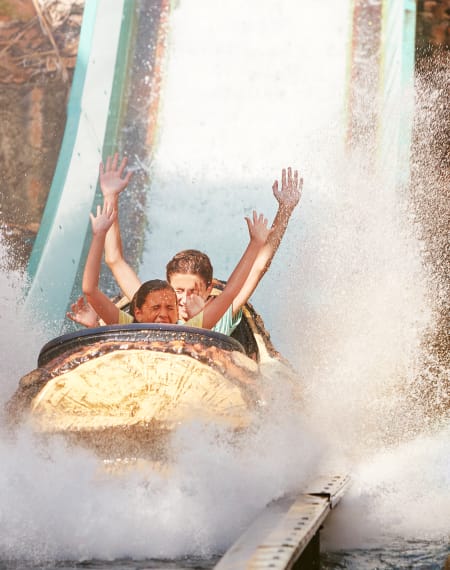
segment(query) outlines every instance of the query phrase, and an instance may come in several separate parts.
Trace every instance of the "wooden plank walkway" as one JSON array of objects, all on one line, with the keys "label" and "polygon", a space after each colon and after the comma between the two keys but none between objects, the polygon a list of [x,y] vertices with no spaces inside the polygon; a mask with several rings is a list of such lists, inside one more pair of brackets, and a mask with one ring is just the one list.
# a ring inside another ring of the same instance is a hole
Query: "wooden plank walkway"
[{"label": "wooden plank walkway", "polygon": [[319,531],[323,522],[342,497],[349,482],[349,477],[337,475],[327,478],[320,478],[307,487],[309,491],[292,497],[285,497],[271,503],[266,508],[225,554],[213,569],[218,570],[261,570],[265,569],[286,570],[294,568],[303,568],[311,570],[319,567]]}]

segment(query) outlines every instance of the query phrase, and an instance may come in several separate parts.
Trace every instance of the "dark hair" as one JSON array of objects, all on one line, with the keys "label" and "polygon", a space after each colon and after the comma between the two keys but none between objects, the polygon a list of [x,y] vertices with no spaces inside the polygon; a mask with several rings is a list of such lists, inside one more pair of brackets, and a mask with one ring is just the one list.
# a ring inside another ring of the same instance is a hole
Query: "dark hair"
[{"label": "dark hair", "polygon": [[172,287],[167,281],[156,279],[150,280],[143,283],[134,295],[131,301],[129,311],[133,318],[135,317],[135,310],[136,308],[140,309],[145,302],[148,294],[152,292],[159,291],[167,289],[173,291],[176,299],[175,291]]},{"label": "dark hair", "polygon": [[196,250],[189,249],[179,252],[170,260],[166,266],[166,277],[169,282],[172,275],[176,273],[189,274],[195,274],[200,276],[204,281],[207,287],[212,283],[213,275],[213,268],[210,259],[206,254]]}]

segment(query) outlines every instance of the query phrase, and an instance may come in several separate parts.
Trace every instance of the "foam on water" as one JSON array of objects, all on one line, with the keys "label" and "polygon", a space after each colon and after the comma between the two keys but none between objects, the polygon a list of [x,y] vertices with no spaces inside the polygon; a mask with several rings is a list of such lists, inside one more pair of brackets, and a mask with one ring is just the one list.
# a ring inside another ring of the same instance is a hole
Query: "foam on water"
[{"label": "foam on water", "polygon": [[[2,427],[0,483],[0,559],[24,559],[33,561],[111,559],[126,557],[139,558],[165,557],[170,558],[192,554],[208,556],[227,547],[267,502],[310,478],[316,469],[321,453],[315,437],[306,437],[308,430],[301,417],[293,414],[288,405],[288,394],[279,393],[277,400],[278,414],[268,409],[267,414],[245,439],[236,442],[230,433],[218,426],[194,422],[179,429],[174,435],[172,444],[174,460],[168,473],[152,467],[126,472],[120,477],[105,471],[94,456],[83,450],[69,448],[63,440],[57,438],[44,442],[36,438],[26,425],[15,436]],[[10,355],[8,375],[15,376],[15,359]]]},{"label": "foam on water", "polygon": [[449,450],[450,430],[448,425],[436,430],[431,434],[418,436],[408,441],[366,456],[354,465],[352,473],[353,483],[343,501],[328,521],[324,535],[326,548],[343,549],[383,546],[388,550],[390,542],[399,537],[404,541],[448,541],[448,514],[450,510],[450,458]]}]

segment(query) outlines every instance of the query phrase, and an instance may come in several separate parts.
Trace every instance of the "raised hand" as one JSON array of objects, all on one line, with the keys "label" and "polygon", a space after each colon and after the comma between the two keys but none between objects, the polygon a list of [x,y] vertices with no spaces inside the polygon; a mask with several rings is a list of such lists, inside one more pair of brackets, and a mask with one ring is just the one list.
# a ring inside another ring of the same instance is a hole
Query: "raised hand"
[{"label": "raised hand", "polygon": [[71,305],[71,311],[66,313],[66,316],[73,321],[84,326],[88,328],[97,327],[98,325],[98,316],[96,312],[90,304],[86,301],[82,295],[76,302]]},{"label": "raised hand", "polygon": [[118,153],[115,153],[113,157],[108,156],[105,164],[100,163],[100,175],[99,177],[101,190],[105,200],[116,199],[119,195],[127,186],[132,176],[131,170],[124,175],[124,172],[128,161],[127,157],[123,157],[118,167],[119,157]]},{"label": "raised hand", "polygon": [[265,244],[269,235],[270,235],[271,231],[268,227],[268,221],[263,214],[257,214],[256,211],[253,211],[253,220],[247,217],[245,219],[247,223],[251,241],[260,244]]},{"label": "raised hand", "polygon": [[195,293],[191,293],[193,294],[186,296],[186,301],[185,308],[189,319],[195,316],[202,311],[205,305],[205,300],[199,295]]},{"label": "raised hand", "polygon": [[291,167],[288,167],[286,177],[286,169],[282,170],[281,190],[278,189],[278,180],[275,180],[272,187],[273,193],[280,206],[289,210],[293,210],[299,202],[303,185],[303,178],[299,179],[297,170],[294,170],[293,175]]},{"label": "raised hand", "polygon": [[95,217],[91,212],[90,216],[92,227],[92,231],[94,235],[102,234],[103,232],[105,235],[112,225],[116,217],[116,212],[111,204],[104,203],[102,208],[99,204],[97,207],[97,212]]}]

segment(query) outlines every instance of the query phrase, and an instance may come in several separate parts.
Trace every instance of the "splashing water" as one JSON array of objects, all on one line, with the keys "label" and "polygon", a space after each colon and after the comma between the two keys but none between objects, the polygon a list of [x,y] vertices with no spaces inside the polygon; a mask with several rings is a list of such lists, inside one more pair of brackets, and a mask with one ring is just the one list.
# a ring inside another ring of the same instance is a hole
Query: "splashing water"
[{"label": "splashing water", "polygon": [[[2,423],[0,427],[2,465],[0,471],[0,560],[31,560],[36,564],[57,560],[78,560],[157,557],[170,558],[192,554],[208,556],[227,547],[265,504],[311,476],[320,457],[320,451],[305,438],[298,442],[298,433],[308,430],[301,418],[290,415],[286,403],[288,395],[280,393],[278,407],[286,412],[261,422],[237,447],[229,432],[216,426],[193,422],[175,433],[172,444],[175,459],[168,476],[159,469],[131,472],[116,477],[100,468],[98,459],[86,450],[70,448],[62,439],[55,438],[45,443],[35,437],[27,425],[13,436]],[[1,338],[6,355],[1,397],[2,405],[9,399],[21,375],[33,369],[41,343],[39,326],[28,322],[17,304],[17,292],[25,283],[21,272],[2,274],[2,293],[5,303],[3,331],[10,331]],[[18,359],[15,345],[18,341],[26,348],[24,358]],[[288,451],[295,445],[295,454]]]},{"label": "splashing water", "polygon": [[[211,255],[218,277],[227,277],[236,259],[246,240],[240,217],[254,207],[273,213],[270,186],[282,166],[298,167],[305,180],[303,197],[275,261],[253,297],[277,345],[298,369],[306,399],[300,412],[321,443],[324,455],[317,472],[348,471],[355,477],[354,489],[366,485],[364,492],[353,491],[364,506],[365,495],[379,497],[370,501],[375,521],[360,540],[407,533],[410,538],[423,536],[423,521],[397,490],[407,480],[410,491],[420,498],[421,507],[435,509],[442,498],[440,513],[432,524],[427,518],[427,536],[442,538],[447,532],[443,523],[448,501],[448,414],[428,415],[422,401],[424,362],[431,354],[423,339],[428,331],[436,327],[429,271],[424,265],[425,243],[417,228],[415,208],[424,209],[422,202],[414,204],[407,189],[389,187],[371,165],[369,144],[350,155],[344,154],[342,108],[345,79],[345,51],[348,34],[346,6],[325,2],[315,7],[314,22],[321,22],[321,43],[307,7],[281,2],[277,14],[267,5],[227,3],[226,15],[217,3],[203,19],[198,15],[205,8],[193,1],[175,13],[159,145],[150,197],[148,247],[142,272],[164,271],[164,262],[177,250],[195,246]],[[422,475],[411,479],[405,454],[419,462]],[[416,137],[423,144],[437,129],[421,128],[419,119]],[[435,165],[421,156],[421,180],[426,180]],[[432,90],[418,84],[417,99],[427,100]],[[429,394],[432,409],[436,409],[436,394]],[[360,511],[348,524],[359,525]],[[427,436],[433,443],[425,454]],[[427,109],[429,116],[440,111]],[[420,118],[423,103],[416,111]],[[311,58],[298,56],[311,52]],[[151,247],[164,242],[164,248]]]},{"label": "splashing water", "polygon": [[5,244],[2,234],[0,232],[0,292],[3,308],[0,314],[0,344],[2,349],[3,361],[0,389],[0,402],[4,403],[17,387],[18,379],[24,374],[35,367],[36,356],[42,344],[39,327],[37,324],[30,323],[27,316],[23,314],[21,304],[22,300],[21,295],[26,283],[26,276],[19,270],[11,269],[11,265],[8,261],[13,254]]},{"label": "splashing water", "polygon": [[[99,472],[97,461],[86,451],[69,449],[58,439],[43,447],[25,427],[14,441],[4,432],[0,446],[0,558],[44,560],[173,557],[194,554],[207,557],[224,549],[271,499],[302,486],[317,475],[350,472],[354,483],[325,528],[328,549],[361,548],[375,544],[388,546],[395,538],[441,540],[448,535],[449,490],[449,424],[444,415],[432,422],[412,395],[418,388],[424,357],[423,334],[435,325],[428,274],[423,265],[423,245],[412,222],[409,195],[387,189],[356,155],[347,157],[342,150],[342,105],[345,70],[346,6],[322,1],[315,9],[315,20],[323,26],[323,42],[316,43],[317,32],[300,3],[278,2],[275,15],[267,2],[222,2],[182,2],[174,14],[158,154],[153,163],[153,180],[150,196],[148,245],[141,273],[146,278],[163,275],[166,261],[178,250],[193,246],[211,254],[217,276],[226,278],[247,242],[243,218],[254,206],[272,216],[275,209],[270,187],[283,166],[299,167],[305,180],[303,197],[274,262],[253,298],[278,348],[296,367],[305,397],[301,408],[292,407],[281,383],[276,400],[254,430],[236,446],[222,429],[195,422],[176,431],[172,443],[175,460],[168,477],[153,469],[116,478]],[[0,275],[4,306],[1,344],[5,356],[0,393],[2,404],[9,398],[20,376],[34,367],[40,344],[39,324],[27,322],[16,299],[25,276],[11,271]],[[423,177],[431,165],[421,162]]]}]

